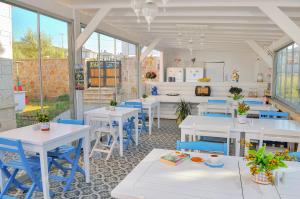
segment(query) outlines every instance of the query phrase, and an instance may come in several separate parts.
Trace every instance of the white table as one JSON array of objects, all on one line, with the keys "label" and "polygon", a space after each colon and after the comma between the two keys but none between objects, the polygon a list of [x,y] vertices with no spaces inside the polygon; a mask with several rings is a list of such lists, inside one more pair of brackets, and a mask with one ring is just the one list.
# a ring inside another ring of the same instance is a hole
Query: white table
[{"label": "white table", "polygon": [[[224,168],[211,168],[202,163],[195,163],[188,160],[176,166],[170,166],[160,162],[159,160],[161,156],[169,153],[172,151],[160,149],[154,149],[151,153],[146,156],[126,177],[111,193],[112,197],[123,199],[164,199],[168,198],[177,199],[201,199],[205,198],[216,199],[240,199],[244,198],[269,199],[279,199],[282,194],[288,199],[292,199],[291,195],[299,197],[298,192],[282,191],[277,192],[276,187],[271,185],[260,185],[253,182],[250,178],[249,168],[246,167],[246,163],[242,158],[227,156],[223,156]],[[207,159],[208,154],[196,153],[191,153],[192,156],[200,156]],[[289,166],[292,168],[300,169],[300,164],[296,163]],[[289,187],[293,181],[291,181],[284,184],[285,187]],[[295,184],[291,190],[295,189],[297,185]]]},{"label": "white table", "polygon": [[[5,138],[17,140],[21,140],[24,150],[27,151],[38,153],[40,154],[40,162],[41,166],[42,182],[44,199],[50,198],[49,193],[48,167],[48,163],[47,152],[56,148],[63,145],[68,144],[81,138],[85,139],[83,145],[84,159],[84,165],[86,181],[88,183],[90,182],[89,161],[89,131],[90,127],[86,125],[74,125],[66,124],[50,123],[50,131],[41,131],[34,125],[24,127],[10,130],[6,131],[0,133],[0,137]],[[4,181],[2,174],[1,176],[1,186]]]},{"label": "white table", "polygon": [[147,99],[139,100],[141,99],[127,100],[130,101],[142,102],[143,108],[147,110],[148,114],[149,122],[149,133],[151,136],[152,131],[153,121],[154,112],[156,111],[157,115],[157,127],[160,128],[160,103],[159,101],[152,98],[145,98]]},{"label": "white table", "polygon": [[[116,107],[113,111],[106,108],[107,107],[103,107],[101,108],[95,109],[88,111],[84,113],[84,120],[86,124],[89,124],[92,117],[103,116],[109,116],[114,120],[118,122],[119,126],[119,136],[121,140],[123,137],[123,123],[129,119],[129,118],[134,117],[135,119],[135,141],[137,146],[138,144],[138,139],[139,135],[138,130],[138,109],[134,108]],[[123,143],[124,142],[120,141],[120,156],[123,156]]]},{"label": "white table", "polygon": [[[272,141],[278,141],[277,138],[280,137],[283,142],[291,142],[292,139],[294,143],[300,143],[300,123],[293,120],[283,120],[261,119],[248,119],[249,123],[244,124],[240,124],[237,118],[216,118],[201,116],[189,116],[180,124],[181,132],[181,140],[184,141],[186,140],[186,136],[194,135],[195,129],[201,131],[213,131],[217,127],[226,129],[230,125],[230,137],[238,139],[240,138],[240,133],[244,132],[251,135],[252,139],[261,139],[261,134],[265,134],[274,135],[275,140],[269,140]],[[237,148],[239,147],[237,143]]]}]

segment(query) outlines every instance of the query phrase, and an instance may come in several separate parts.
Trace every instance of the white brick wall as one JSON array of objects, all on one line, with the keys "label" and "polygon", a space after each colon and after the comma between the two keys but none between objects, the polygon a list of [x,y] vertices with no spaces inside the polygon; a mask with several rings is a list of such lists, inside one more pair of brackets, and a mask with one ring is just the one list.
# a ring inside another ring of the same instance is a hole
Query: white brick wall
[{"label": "white brick wall", "polygon": [[11,10],[11,6],[0,2],[0,40],[1,46],[4,51],[0,53],[0,131],[8,129],[15,128],[16,124],[14,102],[13,84],[12,71],[12,31]]}]

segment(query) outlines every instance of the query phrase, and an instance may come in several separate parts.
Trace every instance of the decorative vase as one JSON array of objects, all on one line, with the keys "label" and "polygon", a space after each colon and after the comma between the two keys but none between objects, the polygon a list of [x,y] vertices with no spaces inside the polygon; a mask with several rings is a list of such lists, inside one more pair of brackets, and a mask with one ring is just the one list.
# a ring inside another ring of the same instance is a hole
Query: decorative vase
[{"label": "decorative vase", "polygon": [[50,129],[50,122],[42,122],[41,121],[40,126],[41,131],[49,131]]},{"label": "decorative vase", "polygon": [[266,185],[271,184],[270,180],[268,178],[265,174],[265,173],[262,172],[254,175],[251,175],[251,179],[255,182],[259,184],[262,184]]},{"label": "decorative vase", "polygon": [[240,124],[244,124],[247,123],[247,115],[238,115],[238,120]]}]

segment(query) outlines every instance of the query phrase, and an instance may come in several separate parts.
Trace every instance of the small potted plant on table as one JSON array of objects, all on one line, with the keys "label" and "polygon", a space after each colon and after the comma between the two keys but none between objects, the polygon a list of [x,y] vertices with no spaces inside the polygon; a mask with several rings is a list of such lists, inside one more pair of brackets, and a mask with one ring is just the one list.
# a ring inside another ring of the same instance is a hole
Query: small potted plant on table
[{"label": "small potted plant on table", "polygon": [[242,124],[247,122],[247,113],[250,109],[250,107],[243,102],[244,103],[238,103],[237,111],[237,115],[239,123],[241,123]]},{"label": "small potted plant on table", "polygon": [[189,103],[186,103],[182,98],[180,102],[177,106],[176,113],[177,119],[176,117],[176,122],[178,125],[189,115],[191,115],[191,107]]},{"label": "small potted plant on table", "polygon": [[256,151],[257,150],[248,150],[248,155],[244,157],[248,161],[247,166],[250,167],[251,179],[255,182],[261,184],[270,184],[274,182],[274,171],[280,168],[286,168],[287,166],[284,161],[288,161],[295,160],[295,158],[288,155],[288,150],[284,150],[283,152],[269,153],[266,152],[266,146],[262,147]]},{"label": "small potted plant on table", "polygon": [[143,94],[141,100],[143,103],[145,101],[148,96],[147,94]]},{"label": "small potted plant on table", "polygon": [[117,106],[117,101],[115,100],[111,100],[110,103],[110,110],[113,111],[114,111],[116,106]]},{"label": "small potted plant on table", "polygon": [[50,129],[50,122],[48,114],[43,112],[38,112],[37,115],[37,119],[40,124],[40,127],[41,131],[49,131]]},{"label": "small potted plant on table", "polygon": [[237,87],[232,87],[229,89],[230,95],[231,93],[231,96],[235,102],[235,103],[239,103],[237,102],[242,99],[244,96],[242,95],[241,94],[243,90],[241,88]]}]

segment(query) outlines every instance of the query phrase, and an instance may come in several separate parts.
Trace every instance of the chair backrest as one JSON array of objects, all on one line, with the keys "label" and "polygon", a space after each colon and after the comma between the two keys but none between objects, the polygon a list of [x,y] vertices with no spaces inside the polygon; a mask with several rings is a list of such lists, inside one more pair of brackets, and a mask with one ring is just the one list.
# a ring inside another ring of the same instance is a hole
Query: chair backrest
[{"label": "chair backrest", "polygon": [[80,120],[70,119],[59,119],[58,118],[57,123],[68,124],[80,125],[84,125],[84,120]]},{"label": "chair backrest", "polygon": [[288,120],[289,114],[288,112],[284,112],[270,111],[260,111],[259,114],[259,118],[262,119],[267,119],[282,120]]},{"label": "chair backrest", "polygon": [[207,142],[203,141],[195,142],[183,142],[177,141],[176,145],[176,149],[179,150],[195,150],[211,152],[217,152],[222,153],[225,155],[227,155],[227,143],[223,143]]},{"label": "chair backrest", "polygon": [[[13,153],[18,155],[26,171],[26,172],[29,176],[29,177],[37,182],[37,179],[35,175],[33,175],[33,173],[30,167],[25,154],[24,151],[22,144],[20,140],[13,140],[4,138],[0,138],[0,151],[4,152]],[[0,158],[0,166],[2,169],[3,162]]]},{"label": "chair backrest", "polygon": [[230,118],[233,117],[229,114],[225,113],[217,113],[211,112],[207,112],[203,114],[205,115],[203,116],[212,117],[221,117]]},{"label": "chair backrest", "polygon": [[139,112],[143,113],[143,107],[142,102],[129,101],[125,101],[127,102],[122,103],[122,107],[135,108],[139,109]]},{"label": "chair backrest", "polygon": [[226,104],[227,100],[213,100],[209,99],[208,102],[208,104]]},{"label": "chair backrest", "polygon": [[263,103],[263,101],[253,100],[244,100],[243,102],[247,105],[262,105]]}]

